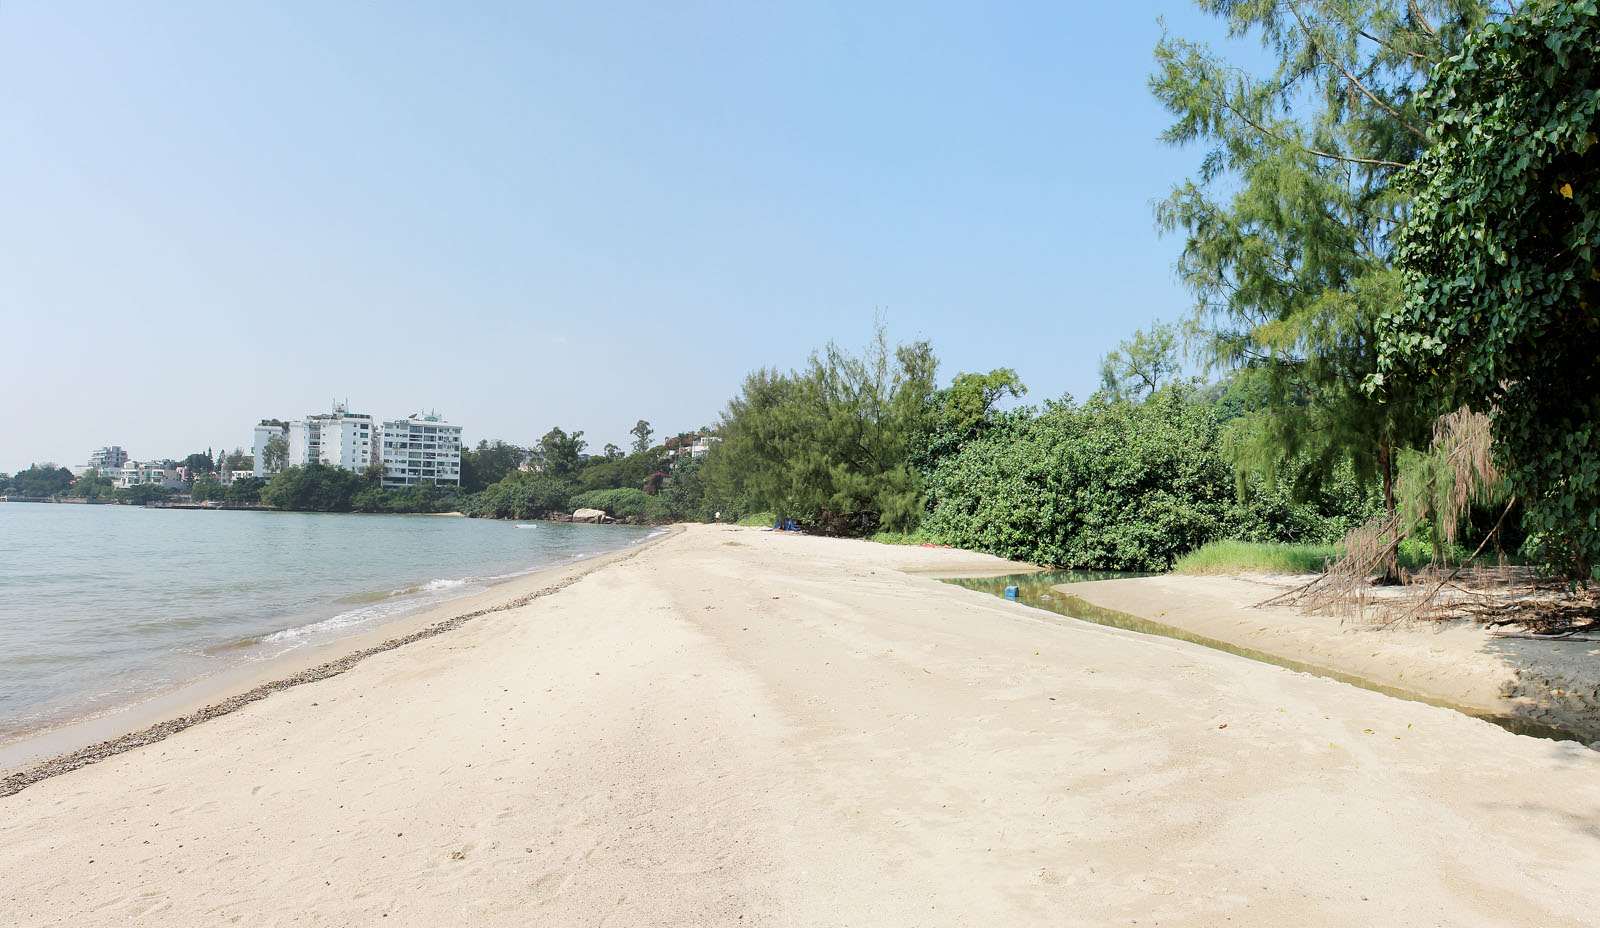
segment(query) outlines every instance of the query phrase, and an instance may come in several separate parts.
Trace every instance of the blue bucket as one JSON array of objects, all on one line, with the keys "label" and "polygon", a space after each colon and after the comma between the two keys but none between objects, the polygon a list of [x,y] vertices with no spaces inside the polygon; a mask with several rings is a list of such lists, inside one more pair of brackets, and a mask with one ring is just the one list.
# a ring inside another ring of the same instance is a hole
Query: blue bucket
[{"label": "blue bucket", "polygon": [[1005,598],[1014,600],[1018,598],[1019,594],[1019,587],[1015,585],[1010,585],[1005,587],[1004,594]]}]

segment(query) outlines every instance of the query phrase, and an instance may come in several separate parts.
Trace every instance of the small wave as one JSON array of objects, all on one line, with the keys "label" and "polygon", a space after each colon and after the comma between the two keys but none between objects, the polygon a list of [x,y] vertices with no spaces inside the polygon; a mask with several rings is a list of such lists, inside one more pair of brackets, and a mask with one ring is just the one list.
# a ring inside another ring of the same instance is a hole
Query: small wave
[{"label": "small wave", "polygon": [[451,589],[473,582],[474,578],[444,578],[393,590],[352,594],[339,598],[334,602],[354,604],[374,603],[398,597]]},{"label": "small wave", "polygon": [[446,596],[428,596],[420,594],[438,594],[460,589],[475,581],[470,578],[443,578],[382,594],[373,605],[346,611],[325,619],[286,628],[252,640],[262,644],[275,644],[298,641],[312,635],[328,633],[355,626],[375,623],[397,617],[408,611],[425,608],[452,597]]},{"label": "small wave", "polygon": [[534,529],[538,527],[537,525],[533,524],[526,524],[518,523],[515,527],[519,529]]}]

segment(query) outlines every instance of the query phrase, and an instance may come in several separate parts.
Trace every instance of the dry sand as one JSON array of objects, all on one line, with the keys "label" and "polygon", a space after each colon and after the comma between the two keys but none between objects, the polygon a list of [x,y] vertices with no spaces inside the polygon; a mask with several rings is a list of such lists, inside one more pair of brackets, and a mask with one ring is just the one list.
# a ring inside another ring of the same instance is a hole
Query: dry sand
[{"label": "dry sand", "polygon": [[0,802],[0,923],[23,925],[1129,925],[1544,925],[1585,923],[1600,903],[1600,753],[1518,736],[1465,716],[1175,642],[1060,619],[906,571],[1005,569],[1002,562],[963,552],[894,548],[725,527],[692,527],[544,598],[367,660],[340,676],[290,689],[157,743],[33,785]]},{"label": "dry sand", "polygon": [[1059,585],[1056,589],[1098,605],[1167,624],[1232,644],[1357,676],[1379,685],[1406,690],[1477,713],[1525,720],[1572,731],[1586,741],[1600,740],[1600,643],[1572,639],[1534,640],[1513,637],[1470,619],[1378,629],[1359,620],[1306,614],[1287,606],[1255,607],[1261,603],[1312,578],[1287,575],[1248,575],[1240,577],[1171,575]]}]

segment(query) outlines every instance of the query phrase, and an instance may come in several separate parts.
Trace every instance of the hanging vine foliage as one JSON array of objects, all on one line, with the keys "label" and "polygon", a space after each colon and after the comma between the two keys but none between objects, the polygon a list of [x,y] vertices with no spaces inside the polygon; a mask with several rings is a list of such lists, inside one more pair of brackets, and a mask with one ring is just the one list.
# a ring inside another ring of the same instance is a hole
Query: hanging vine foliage
[{"label": "hanging vine foliage", "polygon": [[1429,118],[1431,145],[1400,179],[1416,195],[1396,252],[1407,298],[1379,322],[1379,372],[1368,381],[1375,389],[1398,380],[1418,384],[1447,403],[1491,410],[1494,453],[1510,492],[1523,498],[1527,553],[1574,582],[1600,579],[1600,344],[1600,65],[1600,17],[1595,0],[1528,4],[1516,15],[1486,26],[1436,69],[1419,102]]}]

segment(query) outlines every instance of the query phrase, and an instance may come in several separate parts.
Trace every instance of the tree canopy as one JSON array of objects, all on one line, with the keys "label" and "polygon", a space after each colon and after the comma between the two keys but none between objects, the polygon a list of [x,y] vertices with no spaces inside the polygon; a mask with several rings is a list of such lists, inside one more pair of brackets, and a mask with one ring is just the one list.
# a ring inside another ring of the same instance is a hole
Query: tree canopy
[{"label": "tree canopy", "polygon": [[[1392,236],[1405,215],[1406,199],[1392,180],[1428,148],[1427,117],[1416,100],[1431,67],[1460,48],[1466,36],[1498,14],[1487,3],[1453,0],[1203,0],[1202,7],[1225,20],[1232,35],[1257,34],[1275,62],[1269,74],[1251,74],[1230,64],[1203,45],[1168,36],[1158,45],[1153,91],[1176,119],[1164,137],[1173,144],[1209,143],[1197,178],[1179,186],[1157,211],[1162,225],[1187,235],[1179,271],[1198,299],[1194,324],[1213,363],[1259,383],[1266,405],[1232,424],[1234,458],[1246,468],[1271,475],[1291,467],[1295,485],[1314,489],[1349,464],[1359,478],[1381,480],[1392,512],[1397,449],[1420,440],[1437,412],[1411,392],[1409,383],[1390,381],[1375,392],[1362,388],[1378,369],[1377,320],[1400,296],[1400,282],[1391,260]],[[1398,575],[1391,556],[1386,572]]]},{"label": "tree canopy", "polygon": [[872,345],[859,357],[833,344],[811,357],[807,369],[786,374],[764,369],[749,375],[739,396],[730,401],[717,431],[723,440],[711,451],[708,478],[713,492],[726,499],[743,500],[749,509],[770,511],[779,517],[803,520],[822,531],[857,534],[883,528],[912,528],[922,519],[923,483],[910,458],[925,430],[937,362],[927,341],[890,348],[881,329]]},{"label": "tree canopy", "polygon": [[1516,16],[1488,25],[1439,65],[1417,104],[1428,117],[1431,147],[1402,178],[1416,198],[1396,255],[1404,274],[1405,301],[1382,318],[1382,367],[1370,380],[1380,390],[1398,381],[1416,382],[1445,405],[1466,405],[1490,415],[1496,452],[1510,490],[1523,498],[1529,551],[1572,578],[1600,578],[1600,386],[1593,377],[1600,368],[1600,116],[1600,19],[1593,0],[1570,3],[1530,3]]}]

